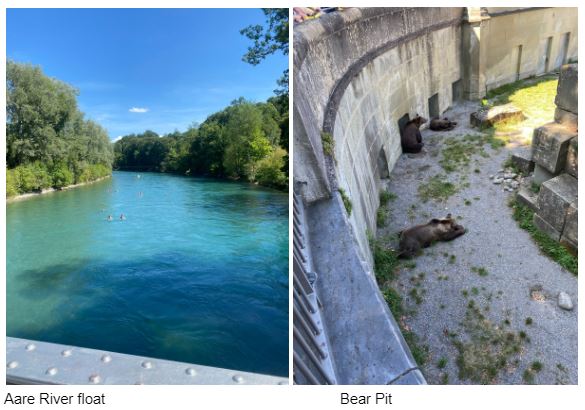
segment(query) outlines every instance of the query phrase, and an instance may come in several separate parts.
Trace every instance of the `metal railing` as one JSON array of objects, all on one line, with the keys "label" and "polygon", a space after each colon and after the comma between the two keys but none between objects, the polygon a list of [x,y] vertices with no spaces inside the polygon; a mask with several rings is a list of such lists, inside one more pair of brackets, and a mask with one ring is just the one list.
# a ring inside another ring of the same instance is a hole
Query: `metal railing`
[{"label": "metal railing", "polygon": [[165,360],[64,345],[7,337],[6,376],[6,384],[115,384],[128,385],[132,384],[199,385],[279,384],[284,385],[290,384],[286,378]]},{"label": "metal railing", "polygon": [[310,255],[307,248],[307,233],[305,229],[306,224],[302,202],[297,195],[293,193],[293,330],[293,360],[294,380],[295,384],[335,384],[336,380],[331,359],[328,350],[328,344],[319,312],[322,307],[316,294],[313,285],[317,278],[311,269]]}]

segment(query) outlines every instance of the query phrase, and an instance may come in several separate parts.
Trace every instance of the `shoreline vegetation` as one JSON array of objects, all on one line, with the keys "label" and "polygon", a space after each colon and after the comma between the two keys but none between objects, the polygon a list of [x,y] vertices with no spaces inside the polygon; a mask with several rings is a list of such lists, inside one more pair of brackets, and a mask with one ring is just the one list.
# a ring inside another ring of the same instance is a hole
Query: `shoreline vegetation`
[{"label": "shoreline vegetation", "polygon": [[58,188],[45,188],[37,191],[29,192],[9,197],[6,198],[6,202],[9,203],[18,202],[32,198],[34,198],[44,194],[48,194],[53,193],[64,191],[100,182],[111,177],[111,175],[107,175],[94,180],[74,184]]}]

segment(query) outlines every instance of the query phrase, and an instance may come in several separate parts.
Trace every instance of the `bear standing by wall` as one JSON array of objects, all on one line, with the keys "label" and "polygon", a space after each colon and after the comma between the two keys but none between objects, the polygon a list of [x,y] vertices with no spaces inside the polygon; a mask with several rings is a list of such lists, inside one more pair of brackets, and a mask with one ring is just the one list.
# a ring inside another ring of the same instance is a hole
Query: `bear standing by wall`
[{"label": "bear standing by wall", "polygon": [[414,119],[410,120],[405,126],[404,130],[401,137],[401,142],[402,148],[404,153],[419,153],[422,149],[424,145],[422,141],[422,137],[419,129],[421,125],[427,122],[427,119],[417,115]]}]

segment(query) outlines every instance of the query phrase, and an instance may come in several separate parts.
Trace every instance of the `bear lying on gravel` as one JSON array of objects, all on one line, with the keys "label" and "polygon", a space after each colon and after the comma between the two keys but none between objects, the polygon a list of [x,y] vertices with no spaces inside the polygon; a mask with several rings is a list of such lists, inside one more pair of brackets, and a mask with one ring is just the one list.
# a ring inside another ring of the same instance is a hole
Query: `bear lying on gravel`
[{"label": "bear lying on gravel", "polygon": [[409,258],[415,256],[421,249],[429,246],[437,241],[450,241],[464,234],[466,231],[464,227],[457,224],[452,218],[450,213],[445,219],[432,219],[429,223],[412,227],[405,230],[400,233],[400,237],[399,252],[398,256],[402,258]]},{"label": "bear lying on gravel", "polygon": [[407,122],[404,128],[401,138],[401,142],[402,148],[404,153],[419,153],[424,145],[422,141],[422,137],[419,129],[421,125],[427,122],[427,119],[424,118],[417,115],[415,118]]},{"label": "bear lying on gravel", "polygon": [[433,118],[430,123],[430,129],[436,131],[446,131],[454,129],[457,124],[457,122],[451,121],[446,117],[442,119],[438,118]]}]

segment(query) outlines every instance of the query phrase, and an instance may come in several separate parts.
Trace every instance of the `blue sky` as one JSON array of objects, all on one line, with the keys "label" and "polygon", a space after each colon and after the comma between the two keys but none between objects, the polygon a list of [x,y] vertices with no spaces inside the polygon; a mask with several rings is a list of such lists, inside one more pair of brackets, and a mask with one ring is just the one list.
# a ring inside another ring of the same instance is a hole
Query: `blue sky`
[{"label": "blue sky", "polygon": [[252,42],[238,32],[249,24],[265,24],[264,15],[260,9],[7,9],[7,54],[12,60],[40,65],[45,74],[71,84],[79,90],[78,102],[81,111],[107,129],[111,139],[131,133],[139,133],[149,129],[161,134],[178,130],[183,131],[194,122],[202,122],[208,115],[221,109],[240,96],[253,101],[262,101],[273,95],[277,80],[288,65],[288,57],[281,54],[270,56],[258,66],[249,65],[240,59]]}]

